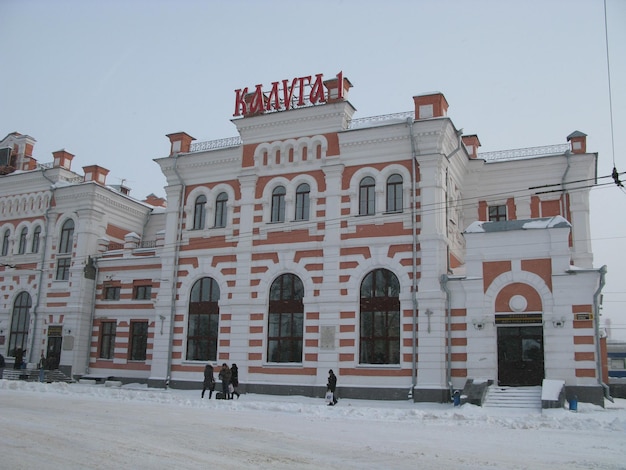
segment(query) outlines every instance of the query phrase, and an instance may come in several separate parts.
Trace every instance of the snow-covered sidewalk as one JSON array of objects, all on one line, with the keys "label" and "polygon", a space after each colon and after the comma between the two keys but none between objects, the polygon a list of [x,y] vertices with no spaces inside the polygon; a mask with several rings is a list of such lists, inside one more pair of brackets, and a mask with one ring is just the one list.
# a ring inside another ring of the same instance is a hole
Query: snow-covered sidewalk
[{"label": "snow-covered sidewalk", "polygon": [[117,468],[205,468],[216,465],[222,469],[249,468],[349,468],[440,469],[519,468],[626,469],[626,399],[606,404],[606,408],[580,403],[576,413],[563,409],[537,411],[486,409],[470,405],[394,402],[341,399],[336,407],[327,407],[323,399],[295,396],[283,397],[249,394],[230,401],[201,399],[199,391],[150,389],[138,384],[118,388],[99,385],[65,384],[45,384],[0,380],[0,460],[2,468]]}]

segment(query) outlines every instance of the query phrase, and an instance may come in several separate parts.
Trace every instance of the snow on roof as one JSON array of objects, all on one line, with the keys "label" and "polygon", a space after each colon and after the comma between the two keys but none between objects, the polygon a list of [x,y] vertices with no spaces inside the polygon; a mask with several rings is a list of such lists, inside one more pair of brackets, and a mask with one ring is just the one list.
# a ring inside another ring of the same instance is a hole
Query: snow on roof
[{"label": "snow on roof", "polygon": [[503,232],[517,230],[548,229],[551,228],[568,228],[572,226],[566,219],[561,216],[552,217],[503,221],[494,222],[478,221],[474,222],[467,227],[464,233],[474,233]]}]

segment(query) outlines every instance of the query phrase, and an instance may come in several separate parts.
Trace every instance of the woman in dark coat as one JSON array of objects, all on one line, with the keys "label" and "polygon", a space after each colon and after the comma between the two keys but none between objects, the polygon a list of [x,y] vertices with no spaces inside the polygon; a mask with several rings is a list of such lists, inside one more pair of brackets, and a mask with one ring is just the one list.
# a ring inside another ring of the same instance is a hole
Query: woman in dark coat
[{"label": "woman in dark coat", "polygon": [[14,369],[21,369],[23,364],[24,350],[23,352],[22,348],[17,348],[15,351],[15,356]]},{"label": "woman in dark coat", "polygon": [[206,390],[209,389],[209,399],[211,399],[213,392],[215,388],[215,381],[213,373],[213,368],[211,364],[206,364],[204,371],[204,376],[203,387],[201,397],[203,398]]},{"label": "woman in dark coat", "polygon": [[329,390],[333,393],[333,401],[327,405],[332,406],[333,406],[337,403],[336,390],[337,378],[332,369],[330,370],[329,371],[329,375],[328,379],[327,388]]},{"label": "woman in dark coat", "polygon": [[218,376],[222,383],[223,399],[230,399],[229,385],[231,380],[231,372],[229,368],[225,362],[223,364]]},{"label": "woman in dark coat", "polygon": [[238,368],[237,366],[234,362],[231,367],[231,382],[233,386],[233,394],[231,394],[230,398],[233,399],[236,394],[238,399],[240,397],[240,393],[238,391],[239,382],[238,379]]}]

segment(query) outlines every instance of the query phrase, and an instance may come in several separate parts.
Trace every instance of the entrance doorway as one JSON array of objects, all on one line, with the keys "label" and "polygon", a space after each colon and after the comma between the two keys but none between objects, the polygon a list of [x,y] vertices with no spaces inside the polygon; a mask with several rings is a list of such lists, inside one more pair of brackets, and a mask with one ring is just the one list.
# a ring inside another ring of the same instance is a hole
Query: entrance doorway
[{"label": "entrance doorway", "polygon": [[46,359],[46,368],[50,370],[58,369],[59,367],[63,339],[61,333],[61,327],[50,327],[48,333],[48,341]]},{"label": "entrance doorway", "polygon": [[498,385],[519,386],[532,386],[541,385],[544,375],[543,326],[499,326],[497,330],[498,352]]}]

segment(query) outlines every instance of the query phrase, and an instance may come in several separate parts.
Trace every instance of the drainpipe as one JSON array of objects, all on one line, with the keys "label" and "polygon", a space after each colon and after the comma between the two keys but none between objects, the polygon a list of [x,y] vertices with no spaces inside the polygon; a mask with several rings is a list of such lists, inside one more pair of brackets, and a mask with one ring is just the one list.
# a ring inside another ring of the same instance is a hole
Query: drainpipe
[{"label": "drainpipe", "polygon": [[417,362],[417,311],[418,307],[417,296],[417,238],[416,215],[416,179],[417,181],[416,166],[417,152],[415,144],[413,129],[414,118],[408,118],[407,123],[410,135],[412,156],[411,160],[412,166],[411,199],[411,214],[412,236],[412,385],[409,394],[409,398],[413,398],[413,392],[416,386],[417,372],[416,374]]},{"label": "drainpipe", "polygon": [[614,401],[610,394],[609,386],[603,382],[602,371],[602,363],[600,339],[600,314],[599,297],[605,284],[605,277],[607,270],[606,264],[598,270],[600,276],[600,280],[598,288],[595,292],[593,298],[594,318],[594,322],[596,333],[596,351],[598,375],[598,381],[603,389],[605,398],[614,403]]},{"label": "drainpipe", "polygon": [[566,168],[561,180],[561,185],[563,193],[562,192],[561,209],[561,213],[565,218],[566,214],[566,204],[565,197],[567,194],[565,187],[565,179],[569,171],[570,167],[570,159],[571,153],[568,149],[564,154],[566,158],[566,164],[567,162]]},{"label": "drainpipe", "polygon": [[[99,269],[98,261],[99,257],[90,257],[93,261],[95,269],[95,274],[93,290],[91,311],[90,314],[90,324],[91,331],[90,336],[93,332],[93,327],[95,316],[95,307],[97,291],[97,285]],[[85,375],[89,375],[89,370],[91,349],[90,346],[91,340],[89,340],[87,348],[86,360],[85,371]]]},{"label": "drainpipe", "polygon": [[600,320],[599,322],[600,313],[599,298],[602,290],[605,284],[605,277],[607,270],[606,264],[598,269],[586,269],[570,270],[566,272],[569,274],[576,274],[584,272],[596,272],[600,274],[599,286],[594,293],[593,298],[594,327],[596,339],[596,364],[598,376],[598,382],[603,390],[605,398],[612,402],[615,400],[610,395],[610,390],[607,384],[603,383],[602,370],[602,363],[600,339]]},{"label": "drainpipe", "polygon": [[[442,274],[440,277],[440,284],[446,295],[446,322],[447,326],[446,337],[446,381],[448,385],[451,399],[453,395],[453,389],[451,379],[451,298],[451,293],[447,284],[450,279],[447,274]],[[462,142],[463,128],[455,131],[457,138],[457,147],[446,157],[450,161],[454,155],[462,149]],[[447,194],[445,203],[447,208],[448,202]],[[446,228],[448,223],[446,219]]]},{"label": "drainpipe", "polygon": [[165,388],[169,387],[171,376],[172,359],[173,349],[173,342],[176,296],[177,288],[178,272],[179,252],[180,248],[179,244],[182,239],[182,228],[184,208],[184,202],[186,186],[177,168],[179,154],[176,152],[173,170],[178,178],[181,185],[180,196],[180,202],[178,210],[178,216],[176,240],[174,247],[174,260],[172,278],[172,293],[170,315],[170,329],[168,349],[166,376]]},{"label": "drainpipe", "polygon": [[56,189],[55,182],[45,174],[45,169],[42,165],[41,170],[41,175],[51,183],[51,194],[49,202],[44,215],[45,225],[44,244],[43,242],[42,253],[40,262],[39,277],[37,287],[37,294],[35,304],[33,308],[33,333],[31,339],[31,344],[29,348],[28,363],[32,357],[36,332],[38,329],[37,323],[42,287],[46,253],[47,243],[49,236],[49,213],[52,206],[55,190]]},{"label": "drainpipe", "polygon": [[447,284],[450,279],[447,274],[442,274],[440,278],[440,284],[446,295],[446,314],[447,332],[446,336],[447,340],[446,357],[446,380],[450,390],[450,396],[452,399],[453,393],[453,389],[451,379],[451,308],[451,293]]},{"label": "drainpipe", "polygon": [[[458,140],[457,147],[446,157],[449,161],[457,152],[461,150],[462,146],[462,141],[463,129],[458,129],[460,130],[455,131]],[[446,203],[447,205],[447,200]]]}]

